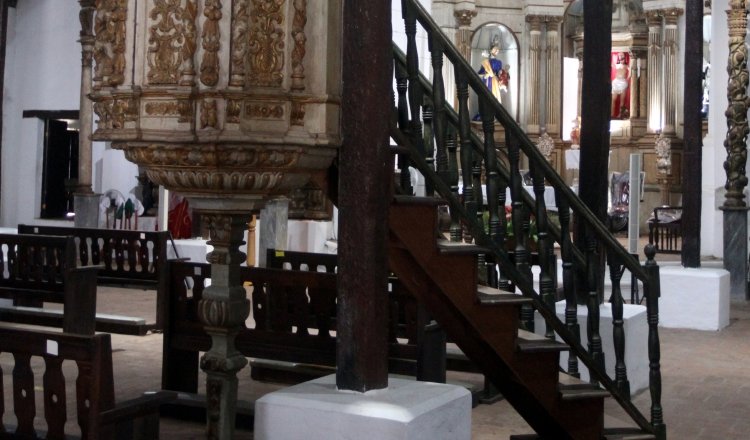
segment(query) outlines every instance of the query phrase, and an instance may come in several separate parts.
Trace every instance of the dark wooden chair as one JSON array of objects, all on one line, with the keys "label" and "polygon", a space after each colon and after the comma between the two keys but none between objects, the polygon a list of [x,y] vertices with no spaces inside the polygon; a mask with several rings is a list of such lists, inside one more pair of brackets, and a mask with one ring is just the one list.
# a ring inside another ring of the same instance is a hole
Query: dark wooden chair
[{"label": "dark wooden chair", "polygon": [[674,254],[679,254],[682,250],[682,236],[681,225],[682,207],[670,206],[654,208],[652,217],[648,219],[649,237],[649,243],[655,245],[657,253]]},{"label": "dark wooden chair", "polygon": [[[159,434],[159,406],[174,399],[177,394],[172,392],[157,392],[115,405],[110,334],[102,334],[83,336],[0,326],[0,352],[12,354],[14,358],[12,389],[6,389],[4,382],[0,381],[3,396],[12,393],[13,399],[12,411],[17,419],[17,427],[0,425],[0,438],[17,439],[45,438],[52,440],[78,437],[89,440],[132,439],[157,439]],[[63,364],[71,362],[77,366],[77,376],[69,392],[66,388],[66,381],[63,371]],[[75,400],[77,425],[68,424],[68,429],[74,432],[65,432],[69,416],[67,412],[67,399],[72,396]],[[43,379],[36,378],[31,358],[42,358],[44,366]],[[42,408],[47,433],[40,432],[35,423],[38,407]],[[38,382],[42,384],[42,404],[38,405],[35,386]]]},{"label": "dark wooden chair", "polygon": [[169,231],[149,232],[130,230],[121,230],[24,225],[17,226],[20,234],[36,234],[66,236],[72,236],[75,240],[75,256],[79,265],[101,265],[97,278],[98,284],[149,289],[156,290],[156,323],[150,323],[133,319],[111,320],[97,323],[97,330],[115,333],[144,335],[150,330],[163,329],[166,310],[166,297],[168,288],[167,263],[167,248],[170,238]]}]

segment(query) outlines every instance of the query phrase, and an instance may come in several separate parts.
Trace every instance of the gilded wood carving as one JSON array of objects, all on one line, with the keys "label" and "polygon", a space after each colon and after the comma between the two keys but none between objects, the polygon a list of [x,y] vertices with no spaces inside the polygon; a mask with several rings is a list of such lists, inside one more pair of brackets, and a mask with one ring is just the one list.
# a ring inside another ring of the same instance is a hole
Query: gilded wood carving
[{"label": "gilded wood carving", "polygon": [[291,89],[294,91],[303,91],[305,87],[304,82],[305,76],[303,62],[306,51],[306,36],[304,30],[307,20],[306,12],[307,10],[307,0],[294,0],[294,6],[295,12],[293,20],[292,33],[292,37],[294,41],[294,47],[292,51],[292,80]]},{"label": "gilded wood carving", "polygon": [[97,9],[94,30],[96,39],[94,51],[94,59],[96,63],[93,79],[96,87],[101,87],[102,84],[115,87],[124,83],[125,57],[126,23],[127,15],[127,0],[99,0],[96,5]]},{"label": "gilded wood carving", "polygon": [[182,18],[185,11],[181,4],[182,0],[154,0],[154,5],[149,14],[152,23],[149,28],[148,53],[148,63],[149,69],[147,77],[150,84],[177,84],[179,77],[179,69],[182,63],[182,48],[184,41]]},{"label": "gilded wood carving", "polygon": [[282,71],[284,64],[284,40],[285,34],[282,25],[285,19],[282,9],[286,0],[253,0],[254,8],[252,14],[253,19],[250,32],[250,40],[248,49],[250,69],[250,84],[256,86],[280,87],[282,83]]},{"label": "gilded wood carving", "polygon": [[212,87],[218,85],[219,75],[219,58],[218,53],[221,47],[220,38],[219,22],[223,16],[222,11],[222,3],[218,0],[205,0],[203,16],[207,17],[203,25],[202,40],[203,55],[200,70],[200,78],[202,83],[207,86]]},{"label": "gilded wood carving", "polygon": [[249,117],[255,119],[281,119],[284,115],[284,109],[282,104],[268,104],[264,103],[258,104],[254,104],[247,102],[245,114]]},{"label": "gilded wood carving", "polygon": [[231,59],[230,70],[230,86],[239,88],[244,86],[245,82],[247,49],[248,45],[248,38],[249,16],[250,7],[249,0],[235,0],[233,4],[232,19]]},{"label": "gilded wood carving", "polygon": [[180,71],[180,85],[191,86],[194,84],[195,71],[194,68],[194,56],[197,46],[197,31],[196,27],[197,13],[197,5],[196,0],[188,0],[182,13],[183,37],[184,40],[181,52],[182,59],[182,63]]}]

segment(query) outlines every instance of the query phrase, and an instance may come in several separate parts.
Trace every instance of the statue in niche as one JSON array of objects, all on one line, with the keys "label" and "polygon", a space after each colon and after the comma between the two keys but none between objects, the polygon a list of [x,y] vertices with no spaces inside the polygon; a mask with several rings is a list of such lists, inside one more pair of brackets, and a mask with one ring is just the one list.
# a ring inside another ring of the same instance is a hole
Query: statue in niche
[{"label": "statue in niche", "polygon": [[628,106],[630,101],[629,90],[630,72],[628,54],[623,52],[613,52],[612,81],[611,85],[612,89],[611,116],[612,119],[629,119],[629,114]]},{"label": "statue in niche", "polygon": [[[500,76],[503,70],[503,65],[502,61],[496,58],[500,50],[499,42],[494,40],[489,51],[483,53],[484,58],[478,73],[483,80],[490,91],[497,100],[502,103],[501,96],[501,88],[502,82]],[[505,84],[507,90],[507,82],[509,79],[509,73]]]}]

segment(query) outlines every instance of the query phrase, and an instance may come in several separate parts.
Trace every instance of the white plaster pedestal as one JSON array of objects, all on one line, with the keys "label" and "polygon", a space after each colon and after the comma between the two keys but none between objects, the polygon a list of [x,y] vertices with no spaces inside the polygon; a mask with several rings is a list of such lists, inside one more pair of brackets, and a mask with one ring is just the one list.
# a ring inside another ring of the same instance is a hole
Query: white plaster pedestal
[{"label": "white plaster pedestal", "polygon": [[471,438],[471,396],[467,389],[459,386],[422,382],[391,377],[387,389],[361,393],[338,391],[335,384],[335,374],[324,377],[267,394],[256,402],[254,436],[255,440],[286,440],[291,439],[320,440],[379,440],[383,439],[396,440],[459,440]]},{"label": "white plaster pedestal", "polygon": [[[648,387],[649,368],[648,363],[648,331],[646,307],[638,305],[624,304],[623,309],[624,328],[625,334],[625,362],[632,395]],[[606,371],[610,377],[614,379],[615,356],[613,339],[612,310],[610,303],[605,303],[600,306],[600,332],[605,360]],[[587,334],[587,324],[588,311],[586,306],[578,306],[577,318],[580,328],[581,344],[585,349],[588,343]],[[536,312],[535,319],[535,333],[544,335],[545,330],[544,319]],[[564,323],[565,301],[556,302],[556,314]],[[582,380],[588,381],[589,377],[588,369],[579,360],[579,369]],[[560,365],[567,372],[568,352],[561,352],[560,357]]]},{"label": "white plaster pedestal", "polygon": [[661,295],[659,303],[659,323],[661,327],[684,328],[702,330],[720,330],[729,324],[730,298],[730,277],[729,272],[721,268],[702,267],[698,269],[662,264],[660,268],[660,279]]}]

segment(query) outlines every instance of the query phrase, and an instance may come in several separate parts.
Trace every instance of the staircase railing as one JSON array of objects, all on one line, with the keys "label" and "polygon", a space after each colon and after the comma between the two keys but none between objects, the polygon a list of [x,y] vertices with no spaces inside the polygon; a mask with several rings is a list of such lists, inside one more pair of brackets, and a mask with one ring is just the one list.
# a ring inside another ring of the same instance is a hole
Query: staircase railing
[{"label": "staircase railing", "polygon": [[[395,77],[398,100],[391,136],[401,146],[398,163],[402,188],[410,192],[409,166],[416,168],[425,178],[427,196],[437,192],[448,204],[451,215],[450,238],[454,241],[475,242],[491,251],[480,260],[480,281],[504,289],[515,287],[532,300],[534,307],[545,319],[547,337],[558,335],[570,348],[568,373],[578,376],[577,358],[588,368],[591,380],[607,389],[640,428],[666,439],[661,403],[660,348],[658,330],[659,269],[654,260],[654,248],[646,247],[647,262],[643,267],[615,238],[556,172],[502,105],[496,100],[475,72],[424,9],[414,0],[401,0],[407,40],[407,55],[395,49]],[[648,323],[649,383],[651,400],[650,421],[631,403],[624,353],[623,299],[619,282],[624,268],[643,284]],[[606,373],[599,326],[599,308],[601,301],[602,253],[606,254],[612,285],[613,338],[615,351],[615,378]],[[431,59],[433,80],[431,85],[420,73],[416,41],[417,22],[427,31]],[[445,90],[442,72],[444,58],[454,67],[458,105],[458,113],[445,103]],[[556,316],[554,304],[557,284],[556,265],[553,245],[559,243],[565,304],[565,323]],[[588,351],[581,345],[577,309],[576,290],[586,291]],[[472,131],[469,110],[469,89],[478,97],[481,119],[481,137]],[[551,223],[544,199],[545,183],[553,187],[559,215],[559,226]],[[536,238],[539,272],[539,293],[534,288],[530,262],[529,239]],[[533,181],[534,198],[523,189],[520,163],[522,154],[527,158]],[[571,210],[583,227],[585,249],[579,249],[571,239]],[[506,187],[510,194],[510,220],[515,246],[507,251]],[[505,131],[505,143],[498,149],[494,133],[497,122]],[[498,162],[498,152],[505,150],[507,166]],[[533,211],[537,232],[531,232],[530,215]],[[486,205],[482,189],[482,179],[486,182]]]}]

